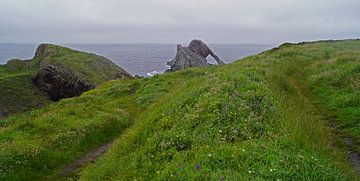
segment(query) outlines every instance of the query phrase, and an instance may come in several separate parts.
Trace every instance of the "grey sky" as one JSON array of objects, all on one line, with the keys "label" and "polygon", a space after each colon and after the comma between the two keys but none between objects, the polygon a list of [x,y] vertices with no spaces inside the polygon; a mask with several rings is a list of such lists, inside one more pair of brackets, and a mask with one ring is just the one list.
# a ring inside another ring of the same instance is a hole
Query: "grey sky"
[{"label": "grey sky", "polygon": [[167,43],[186,42],[193,38],[199,38],[211,43],[259,43],[272,44],[287,41],[297,41],[323,39],[360,38],[360,0],[0,0],[0,42],[21,42],[86,43]]}]

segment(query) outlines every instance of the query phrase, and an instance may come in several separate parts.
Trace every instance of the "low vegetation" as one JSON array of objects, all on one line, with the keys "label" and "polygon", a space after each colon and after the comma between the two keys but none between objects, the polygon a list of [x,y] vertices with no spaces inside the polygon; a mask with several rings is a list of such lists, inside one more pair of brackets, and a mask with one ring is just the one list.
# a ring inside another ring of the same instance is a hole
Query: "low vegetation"
[{"label": "low vegetation", "polygon": [[348,156],[349,148],[343,144],[343,137],[351,137],[354,141],[351,150],[359,152],[360,82],[360,41],[348,40],[344,41],[325,41],[312,43],[288,44],[225,66],[190,69],[142,79],[110,81],[91,91],[85,93],[77,98],[62,100],[45,108],[20,114],[1,120],[0,139],[0,180],[24,180],[64,178],[58,176],[62,168],[91,150],[111,140],[116,140],[109,150],[97,161],[75,171],[68,179],[93,180],[243,180],[251,179],[282,180],[355,180],[359,178],[356,166],[349,163]]}]

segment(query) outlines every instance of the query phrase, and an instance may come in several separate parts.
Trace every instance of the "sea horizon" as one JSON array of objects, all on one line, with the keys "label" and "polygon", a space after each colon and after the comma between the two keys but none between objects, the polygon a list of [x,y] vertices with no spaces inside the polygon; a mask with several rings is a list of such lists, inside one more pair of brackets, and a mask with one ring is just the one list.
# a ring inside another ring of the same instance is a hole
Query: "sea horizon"
[{"label": "sea horizon", "polygon": [[[86,52],[93,53],[103,56],[109,59],[119,66],[130,72],[132,75],[150,76],[154,74],[161,73],[168,69],[166,62],[170,61],[175,57],[177,44],[188,45],[185,43],[109,43],[106,44],[102,43],[59,43],[58,45],[67,47]],[[220,44],[209,44],[210,47],[226,63],[230,63],[248,56],[258,54],[275,46],[276,45],[262,44]],[[6,43],[2,42],[0,45],[0,64],[6,64],[6,62],[12,59],[16,59],[27,60],[33,58],[37,47],[39,43]],[[215,63],[215,61],[210,57],[207,58],[210,63]]]}]

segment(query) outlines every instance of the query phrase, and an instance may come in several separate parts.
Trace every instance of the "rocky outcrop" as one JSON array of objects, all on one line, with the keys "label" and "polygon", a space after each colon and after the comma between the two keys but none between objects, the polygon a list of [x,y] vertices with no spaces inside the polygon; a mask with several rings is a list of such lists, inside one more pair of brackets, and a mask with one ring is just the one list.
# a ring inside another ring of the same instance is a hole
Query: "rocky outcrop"
[{"label": "rocky outcrop", "polygon": [[55,45],[47,44],[40,44],[38,47],[33,59],[34,63],[33,64],[38,66],[37,74],[32,79],[34,84],[40,89],[46,92],[52,101],[57,101],[63,98],[69,98],[78,96],[84,92],[94,88],[98,85],[106,81],[114,79],[131,79],[133,76],[104,57],[90,53],[82,52]]},{"label": "rocky outcrop", "polygon": [[84,81],[80,79],[72,73],[60,67],[52,65],[48,65],[41,69],[38,73],[33,79],[34,84],[43,91],[47,92],[51,100],[57,101],[63,98],[69,98],[73,97],[78,96],[82,93],[91,89],[95,87],[92,85],[87,85]]},{"label": "rocky outcrop", "polygon": [[216,60],[219,65],[225,64],[224,63],[205,43],[200,40],[196,40],[191,41],[188,47],[184,47],[180,45],[177,45],[177,52],[175,58],[171,61],[166,64],[170,66],[170,68],[167,72],[193,67],[200,67],[204,66],[209,65],[206,58],[210,55]]}]

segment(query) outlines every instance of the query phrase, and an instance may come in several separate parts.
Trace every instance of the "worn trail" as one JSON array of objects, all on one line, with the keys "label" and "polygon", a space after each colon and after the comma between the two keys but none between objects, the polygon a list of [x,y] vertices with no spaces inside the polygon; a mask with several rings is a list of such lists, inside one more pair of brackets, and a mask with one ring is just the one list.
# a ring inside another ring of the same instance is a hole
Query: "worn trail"
[{"label": "worn trail", "polygon": [[321,116],[325,123],[329,126],[335,130],[336,139],[338,139],[344,145],[344,149],[346,149],[347,153],[347,158],[349,163],[353,168],[355,172],[359,172],[360,170],[360,153],[356,150],[357,144],[353,138],[345,134],[342,128],[338,127],[336,123],[338,118],[334,114],[329,111],[311,95],[310,91],[297,79],[295,77],[291,76],[290,78],[289,76],[289,81],[296,90],[297,93],[308,100],[309,100],[310,105],[313,109],[315,114]]},{"label": "worn trail", "polygon": [[62,170],[60,174],[60,175],[64,177],[73,173],[76,172],[77,169],[82,167],[91,162],[94,161],[103,154],[109,149],[113,142],[114,141],[111,141],[93,150],[85,155],[79,159],[65,166]]}]

